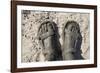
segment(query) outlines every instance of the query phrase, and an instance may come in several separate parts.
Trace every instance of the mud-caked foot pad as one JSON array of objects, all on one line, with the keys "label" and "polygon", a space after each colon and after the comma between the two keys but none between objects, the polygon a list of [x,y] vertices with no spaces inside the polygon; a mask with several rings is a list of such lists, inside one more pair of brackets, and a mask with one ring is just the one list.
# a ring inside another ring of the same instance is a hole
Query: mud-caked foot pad
[{"label": "mud-caked foot pad", "polygon": [[38,32],[38,37],[41,48],[42,46],[44,57],[45,57],[45,61],[52,61],[57,60],[57,51],[56,53],[57,49],[55,46],[57,45],[54,43],[58,42],[54,39],[56,39],[56,34],[55,30],[56,32],[55,28],[54,23],[50,21],[45,21],[47,22],[43,22],[40,26]]},{"label": "mud-caked foot pad", "polygon": [[63,32],[63,59],[66,60],[71,60],[82,59],[81,53],[81,49],[82,37],[80,32],[80,28],[78,23],[74,21],[68,21],[65,26]]}]

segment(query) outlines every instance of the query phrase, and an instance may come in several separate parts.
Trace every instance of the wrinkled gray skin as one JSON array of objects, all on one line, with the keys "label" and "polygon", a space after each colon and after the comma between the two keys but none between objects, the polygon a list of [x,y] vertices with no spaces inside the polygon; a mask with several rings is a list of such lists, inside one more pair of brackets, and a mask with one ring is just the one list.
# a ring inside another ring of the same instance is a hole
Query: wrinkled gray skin
[{"label": "wrinkled gray skin", "polygon": [[[57,33],[55,26],[55,23],[53,22],[47,21],[43,23],[42,23],[40,27],[38,33],[39,31],[39,36],[38,34],[39,38],[40,44],[41,45],[43,49],[43,53],[45,57],[45,61],[52,61],[61,60],[62,59],[62,55],[60,45],[58,45],[59,41],[56,40],[58,40],[57,36],[56,32]],[[48,35],[48,31],[50,34],[51,35]],[[40,37],[41,35],[42,37],[43,38]]]},{"label": "wrinkled gray skin", "polygon": [[83,59],[83,57],[81,55],[81,49],[82,37],[80,31],[79,25],[74,21],[70,21],[68,22],[67,22],[63,31],[63,51],[62,52],[63,60],[74,60]]}]

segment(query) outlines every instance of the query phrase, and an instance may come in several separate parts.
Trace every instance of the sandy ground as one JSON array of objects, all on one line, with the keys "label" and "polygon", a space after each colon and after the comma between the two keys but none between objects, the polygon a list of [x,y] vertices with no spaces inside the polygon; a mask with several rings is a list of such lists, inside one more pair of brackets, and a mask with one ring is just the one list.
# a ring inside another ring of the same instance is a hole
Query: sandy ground
[{"label": "sandy ground", "polygon": [[49,17],[51,21],[53,21],[57,24],[59,32],[60,37],[59,40],[62,46],[63,43],[62,42],[62,29],[63,29],[66,22],[69,21],[73,20],[77,22],[78,23],[79,23],[81,35],[82,35],[82,46],[81,44],[82,55],[85,59],[89,59],[90,56],[88,55],[90,55],[89,50],[90,50],[89,45],[89,24],[90,26],[89,22],[90,24],[89,20],[90,22],[89,17],[90,17],[88,13],[69,13],[65,12],[67,13],[61,12],[51,12],[35,11],[28,11],[22,10],[22,28],[21,26],[22,30],[22,38],[21,36],[22,40],[22,57],[21,55],[22,59],[21,57],[22,62],[33,62],[37,60],[38,59],[40,61],[44,61],[45,57],[44,59],[42,52],[40,48],[40,46],[37,39],[36,40],[37,34],[37,32],[38,28],[42,22],[46,20],[46,18],[48,18]]}]

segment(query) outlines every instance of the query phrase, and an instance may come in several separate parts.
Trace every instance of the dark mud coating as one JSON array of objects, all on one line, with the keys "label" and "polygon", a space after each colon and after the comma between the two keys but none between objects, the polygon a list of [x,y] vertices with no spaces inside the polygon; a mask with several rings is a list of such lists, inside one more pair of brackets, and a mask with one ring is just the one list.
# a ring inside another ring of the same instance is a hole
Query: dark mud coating
[{"label": "dark mud coating", "polygon": [[60,44],[58,40],[59,39],[58,36],[57,32],[58,33],[56,26],[56,24],[54,22],[50,21],[45,21],[47,22],[43,22],[39,28],[38,32],[39,42],[42,48],[45,59],[45,61],[51,61],[62,60],[62,55],[61,48]]},{"label": "dark mud coating", "polygon": [[58,33],[57,35],[58,31],[55,23],[51,21],[45,21],[47,22],[43,22],[39,28],[38,32],[38,36],[39,42],[42,48],[45,59],[45,61],[49,61],[64,60],[74,60],[83,59],[83,57],[81,55],[82,51],[81,53],[81,49],[82,37],[80,32],[80,28],[77,22],[73,21],[68,21],[65,26],[63,32],[63,44],[62,49],[60,44],[59,42]]},{"label": "dark mud coating", "polygon": [[80,28],[78,23],[74,21],[68,21],[65,26],[63,32],[63,52],[62,50],[63,56],[63,60],[74,60],[83,59],[83,57],[81,55],[82,52],[81,51],[82,37],[80,32]]}]

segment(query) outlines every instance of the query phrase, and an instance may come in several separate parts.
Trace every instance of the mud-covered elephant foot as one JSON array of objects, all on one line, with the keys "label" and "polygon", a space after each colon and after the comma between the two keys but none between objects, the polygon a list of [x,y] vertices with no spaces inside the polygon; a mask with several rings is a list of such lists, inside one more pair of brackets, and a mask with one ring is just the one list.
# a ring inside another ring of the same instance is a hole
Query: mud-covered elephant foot
[{"label": "mud-covered elephant foot", "polygon": [[56,32],[57,34],[56,30],[55,23],[50,21],[45,21],[47,22],[43,22],[40,26],[38,31],[38,35],[39,39],[38,37],[39,41],[39,42],[43,50],[43,54],[45,58],[45,61],[54,61],[62,59],[61,58],[61,52],[60,48],[57,47],[57,42],[58,44],[57,39],[56,35],[57,37]]},{"label": "mud-covered elephant foot", "polygon": [[83,59],[83,57],[81,55],[81,49],[82,37],[80,32],[80,28],[78,23],[74,21],[68,21],[65,26],[63,32],[63,49],[62,53],[63,57],[63,60],[74,60]]}]

